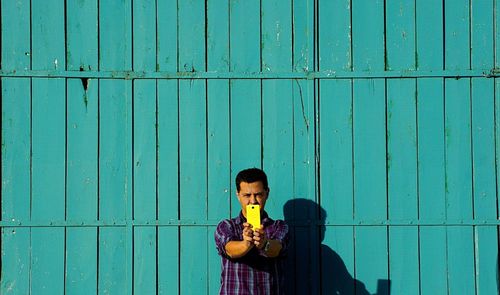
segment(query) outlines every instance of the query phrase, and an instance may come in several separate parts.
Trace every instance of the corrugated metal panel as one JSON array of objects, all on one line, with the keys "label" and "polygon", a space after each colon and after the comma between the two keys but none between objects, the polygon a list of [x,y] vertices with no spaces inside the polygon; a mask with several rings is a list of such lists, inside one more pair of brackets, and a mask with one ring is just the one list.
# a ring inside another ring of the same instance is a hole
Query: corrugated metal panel
[{"label": "corrugated metal panel", "polygon": [[286,219],[291,224],[292,242],[287,270],[288,294],[498,294],[499,205],[498,196],[499,111],[497,71],[498,41],[498,1],[360,0],[179,1],[159,0],[81,1],[1,0],[1,89],[2,105],[1,294],[218,294],[220,263],[212,237],[218,220],[238,214],[233,182],[237,171],[250,166],[264,167],[270,178],[271,195],[266,207],[273,217]]}]

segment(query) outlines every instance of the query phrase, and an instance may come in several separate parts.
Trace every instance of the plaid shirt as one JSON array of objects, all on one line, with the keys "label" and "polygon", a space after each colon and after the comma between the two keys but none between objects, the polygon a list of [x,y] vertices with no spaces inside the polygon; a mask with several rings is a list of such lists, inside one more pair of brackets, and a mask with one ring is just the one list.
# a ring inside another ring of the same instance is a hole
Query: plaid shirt
[{"label": "plaid shirt", "polygon": [[217,249],[222,258],[221,288],[219,294],[224,295],[244,295],[248,294],[257,295],[279,295],[284,294],[283,269],[284,258],[286,254],[288,239],[288,227],[284,221],[280,220],[274,220],[270,219],[265,211],[262,215],[262,224],[265,232],[268,239],[277,240],[281,241],[282,249],[278,257],[274,258],[270,258],[266,256],[263,250],[259,250],[255,247],[250,250],[245,256],[237,259],[232,259],[225,253],[225,245],[230,241],[239,241],[243,240],[242,231],[246,219],[241,212],[238,217],[221,221],[218,225],[215,234],[215,240]]}]

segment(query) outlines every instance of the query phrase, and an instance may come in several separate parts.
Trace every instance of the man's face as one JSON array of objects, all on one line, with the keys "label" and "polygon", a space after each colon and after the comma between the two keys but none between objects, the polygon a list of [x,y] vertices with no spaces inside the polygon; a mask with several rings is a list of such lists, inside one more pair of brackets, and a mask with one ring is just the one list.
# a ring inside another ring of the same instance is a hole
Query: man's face
[{"label": "man's face", "polygon": [[244,182],[240,182],[240,190],[237,194],[238,199],[241,205],[243,214],[245,217],[247,216],[246,211],[246,206],[251,204],[256,205],[256,204],[260,205],[261,212],[263,211],[268,195],[268,191],[265,190],[263,185],[261,181],[260,181],[250,183]]}]

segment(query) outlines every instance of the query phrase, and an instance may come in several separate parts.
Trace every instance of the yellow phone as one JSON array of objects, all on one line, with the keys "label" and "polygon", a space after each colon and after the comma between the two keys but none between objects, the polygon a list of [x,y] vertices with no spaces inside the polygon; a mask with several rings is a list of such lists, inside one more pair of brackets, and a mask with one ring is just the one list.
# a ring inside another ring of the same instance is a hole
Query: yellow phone
[{"label": "yellow phone", "polygon": [[260,209],[260,205],[247,205],[246,208],[247,218],[247,222],[252,225],[253,228],[261,228]]}]

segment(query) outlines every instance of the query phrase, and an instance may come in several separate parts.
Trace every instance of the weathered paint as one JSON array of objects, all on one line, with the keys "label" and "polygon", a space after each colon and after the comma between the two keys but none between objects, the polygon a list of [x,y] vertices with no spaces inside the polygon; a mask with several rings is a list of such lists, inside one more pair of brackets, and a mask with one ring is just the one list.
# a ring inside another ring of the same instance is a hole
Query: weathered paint
[{"label": "weathered paint", "polygon": [[71,1],[1,0],[2,189],[0,294],[218,294],[220,263],[212,238],[217,221],[239,213],[233,178],[240,169],[251,166],[264,167],[270,178],[271,193],[267,208],[271,215],[289,221],[292,237],[286,271],[287,294],[473,294],[498,294],[499,167],[497,160],[500,146],[498,69],[498,1],[410,0],[171,1],[167,0]]}]

